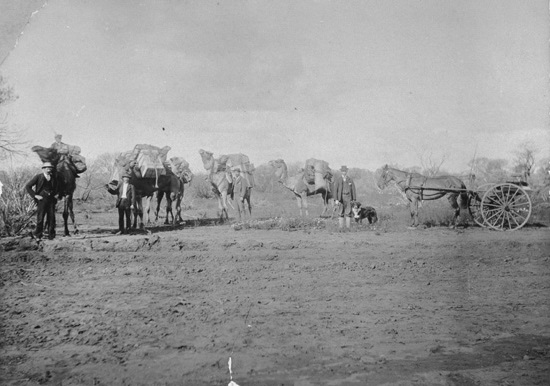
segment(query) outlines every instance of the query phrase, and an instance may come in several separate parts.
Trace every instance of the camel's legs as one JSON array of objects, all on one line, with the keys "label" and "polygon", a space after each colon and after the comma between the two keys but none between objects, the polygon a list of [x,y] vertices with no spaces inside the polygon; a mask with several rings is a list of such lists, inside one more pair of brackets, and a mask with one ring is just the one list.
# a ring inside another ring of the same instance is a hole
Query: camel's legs
[{"label": "camel's legs", "polygon": [[150,207],[152,199],[152,195],[144,197],[143,208],[143,223],[140,224],[140,229],[143,229],[145,224],[149,225],[151,223],[150,216]]},{"label": "camel's legs", "polygon": [[63,214],[64,226],[64,235],[66,236],[70,236],[70,233],[68,229],[68,218],[69,214],[68,207],[68,196],[64,196],[63,198],[64,204]]},{"label": "camel's legs", "polygon": [[308,209],[307,196],[307,192],[305,191],[300,194],[299,202],[300,208],[300,214],[302,217],[302,207],[304,208],[306,218],[308,215],[309,217]]},{"label": "camel's legs", "polygon": [[133,229],[137,229],[137,221],[139,216],[140,221],[139,226],[140,229],[144,229],[145,225],[150,223],[149,210],[150,212],[150,204],[153,196],[148,196],[144,197],[140,196],[136,196],[134,203],[134,219],[132,227]]},{"label": "camel's legs", "polygon": [[218,201],[219,211],[220,221],[223,222],[226,220],[229,220],[227,208],[227,192],[225,191],[218,195]]},{"label": "camel's legs", "polygon": [[159,190],[156,195],[157,197],[157,204],[155,212],[155,222],[159,221],[158,220],[160,209],[161,204],[164,194],[164,192]]},{"label": "camel's legs", "polygon": [[136,229],[137,228],[137,224],[138,216],[140,219],[140,228],[143,228],[143,202],[142,204],[143,198],[140,196],[136,196],[134,200],[134,207],[133,211],[134,219],[132,227],[132,229]]},{"label": "camel's legs", "polygon": [[73,204],[72,195],[68,195],[64,196],[64,209],[63,213],[64,225],[64,235],[69,237],[70,233],[68,227],[68,219],[70,215],[74,230],[74,233],[77,234],[78,232],[73,209]]},{"label": "camel's legs", "polygon": [[329,202],[328,193],[329,192],[325,191],[321,193],[321,194],[323,201],[323,210],[321,214],[321,218],[322,217],[328,212],[329,208]]},{"label": "camel's legs", "polygon": [[296,195],[296,199],[297,205],[300,211],[300,215],[301,217],[303,216],[302,201],[302,197],[300,195]]},{"label": "camel's legs", "polygon": [[175,222],[183,222],[183,219],[181,214],[182,210],[183,192],[179,192],[176,197],[176,203],[175,210],[176,208]]},{"label": "camel's legs", "polygon": [[173,213],[172,208],[173,199],[171,194],[166,194],[166,215],[165,224],[169,224],[169,215],[171,218],[171,222],[174,226],[175,222],[175,218]]}]

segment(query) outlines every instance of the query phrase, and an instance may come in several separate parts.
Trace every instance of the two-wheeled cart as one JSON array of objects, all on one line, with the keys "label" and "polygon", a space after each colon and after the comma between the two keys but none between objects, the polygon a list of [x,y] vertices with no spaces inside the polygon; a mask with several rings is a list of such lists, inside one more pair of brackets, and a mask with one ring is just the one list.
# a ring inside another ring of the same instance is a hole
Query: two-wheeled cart
[{"label": "two-wheeled cart", "polygon": [[474,221],[479,225],[485,227],[489,227],[498,230],[507,230],[512,231],[522,228],[528,221],[531,215],[532,209],[532,204],[528,193],[531,189],[525,182],[519,181],[517,182],[509,182],[494,184],[485,184],[478,187],[474,190],[468,190],[468,207]]},{"label": "two-wheeled cart", "polygon": [[481,226],[503,231],[512,231],[522,228],[528,221],[531,215],[532,205],[528,192],[531,190],[525,182],[508,182],[492,184],[485,184],[473,189],[450,189],[428,188],[417,186],[410,186],[411,189],[417,189],[421,191],[434,191],[450,193],[467,193],[468,199],[468,209],[475,223]]}]

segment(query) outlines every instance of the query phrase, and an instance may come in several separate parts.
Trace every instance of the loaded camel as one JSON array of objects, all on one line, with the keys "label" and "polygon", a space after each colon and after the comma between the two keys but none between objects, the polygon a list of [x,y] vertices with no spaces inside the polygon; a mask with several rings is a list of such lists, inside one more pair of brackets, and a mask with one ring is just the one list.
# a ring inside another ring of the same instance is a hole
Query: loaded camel
[{"label": "loaded camel", "polygon": [[216,195],[218,202],[218,208],[219,210],[218,214],[222,222],[229,219],[227,208],[228,201],[227,199],[230,189],[230,185],[232,182],[232,177],[230,172],[226,170],[226,165],[220,165],[218,160],[214,159],[212,152],[206,151],[200,148],[199,153],[202,159],[204,168],[209,172],[208,179],[212,186],[214,194]]},{"label": "loaded camel", "polygon": [[[134,186],[136,194],[132,204],[134,209],[133,213],[134,217],[132,228],[137,230],[137,223],[139,217],[139,229],[144,229],[145,225],[151,224],[150,214],[151,202],[156,191],[157,194],[157,205],[155,213],[155,221],[157,221],[162,199],[165,195],[167,200],[165,224],[169,224],[168,216],[171,216],[173,225],[177,221],[181,221],[181,203],[184,191],[184,184],[175,174],[160,175],[156,178],[147,178],[139,177],[132,168],[124,170],[130,174],[130,183]],[[113,191],[116,187],[119,180],[113,179],[109,184]],[[172,209],[172,202],[176,200],[176,216],[174,216]]]},{"label": "loaded camel", "polygon": [[[172,201],[175,199],[177,205],[181,205],[181,197],[183,197],[183,184],[179,176],[173,173],[166,173],[166,168],[162,161],[166,159],[166,154],[171,148],[167,146],[161,149],[150,145],[136,145],[134,150],[123,153],[115,160],[114,170],[107,188],[112,190],[115,189],[120,180],[120,176],[125,172],[130,175],[130,183],[134,186],[136,194],[133,202],[134,212],[134,219],[132,228],[136,230],[138,218],[140,219],[139,229],[142,229],[151,222],[149,215],[151,201],[155,192],[162,192],[162,194],[157,193],[157,203],[156,220],[158,220],[158,212],[163,195],[167,196],[167,213],[166,222],[168,222],[168,215],[172,215],[172,220],[174,223],[177,217],[172,214]],[[162,165],[160,172],[157,170],[150,176],[143,177],[141,169],[136,159],[141,158],[149,157],[149,161],[154,167]],[[189,170],[188,179],[192,175]]]},{"label": "loaded camel", "polygon": [[[169,216],[171,216],[171,221],[172,225],[183,221],[181,214],[182,209],[181,205],[184,195],[184,184],[192,182],[193,174],[189,168],[189,164],[182,158],[178,157],[171,157],[169,163],[165,163],[166,175],[159,177],[157,195],[157,205],[155,213],[155,221],[158,221],[158,219],[162,198],[166,195],[166,215],[165,224],[169,224]],[[172,203],[175,201],[176,214],[174,215],[172,209]]]},{"label": "loaded camel", "polygon": [[[328,175],[317,176],[315,181],[319,183],[312,183],[307,179],[305,170],[302,170],[293,176],[288,176],[288,169],[286,163],[281,159],[268,161],[268,165],[275,169],[274,173],[280,183],[295,195],[301,216],[303,216],[304,210],[307,217],[309,215],[308,211],[307,196],[321,194],[323,201],[323,209],[321,216],[325,215],[329,209],[329,203],[332,203],[332,182]],[[330,174],[330,170],[326,171]]]},{"label": "loaded camel", "polygon": [[54,194],[59,199],[63,199],[63,209],[64,231],[64,236],[70,236],[68,225],[68,218],[70,217],[72,222],[74,235],[79,232],[75,221],[73,206],[73,195],[76,188],[76,178],[78,178],[77,170],[75,166],[68,155],[61,154],[54,148],[45,148],[41,146],[33,146],[31,150],[37,153],[43,162],[51,162],[54,167],[55,173],[55,177],[57,180],[57,190]]},{"label": "loaded camel", "polygon": [[[222,222],[229,219],[227,210],[228,200],[228,196],[233,197],[232,193],[233,183],[232,168],[236,169],[247,168],[253,170],[253,166],[249,163],[248,157],[242,154],[221,155],[218,159],[213,158],[213,153],[200,148],[199,153],[202,159],[204,168],[209,172],[208,179],[218,200],[219,217]],[[252,177],[249,170],[241,170],[248,183],[249,187],[243,197],[246,203],[246,207],[250,216],[252,207],[251,202],[251,189],[253,185]]]}]

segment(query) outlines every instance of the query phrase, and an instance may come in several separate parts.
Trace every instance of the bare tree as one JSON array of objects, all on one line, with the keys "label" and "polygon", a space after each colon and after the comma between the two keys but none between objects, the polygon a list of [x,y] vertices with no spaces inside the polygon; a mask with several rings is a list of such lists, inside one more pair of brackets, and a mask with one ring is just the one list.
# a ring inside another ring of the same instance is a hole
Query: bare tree
[{"label": "bare tree", "polygon": [[471,172],[475,177],[477,183],[487,183],[502,182],[507,178],[508,174],[506,168],[508,161],[504,159],[490,159],[486,157],[480,157],[472,160],[467,164],[471,167]]},{"label": "bare tree", "polygon": [[422,151],[419,155],[420,160],[422,167],[422,173],[430,177],[437,176],[440,172],[441,167],[447,159],[447,155],[443,155],[439,157],[434,156],[432,152]]},{"label": "bare tree", "polygon": [[80,177],[77,181],[77,189],[76,196],[83,201],[90,199],[104,198],[108,196],[106,192],[105,186],[109,181],[113,173],[115,167],[114,165],[117,154],[113,153],[104,153],[96,158],[87,162],[87,169],[85,173],[80,174]]},{"label": "bare tree", "polygon": [[[27,143],[21,139],[21,134],[9,126],[7,122],[7,113],[3,113],[0,109],[0,160],[5,159],[13,155],[22,155],[25,153],[17,148],[25,144]],[[0,77],[0,108],[8,103],[17,99],[17,97],[14,93],[13,88],[7,85],[1,74]]]},{"label": "bare tree", "polygon": [[531,174],[533,170],[535,163],[535,154],[539,151],[531,142],[527,141],[520,144],[518,148],[515,152],[514,165],[513,169],[515,173],[519,174],[524,181],[527,181]]}]

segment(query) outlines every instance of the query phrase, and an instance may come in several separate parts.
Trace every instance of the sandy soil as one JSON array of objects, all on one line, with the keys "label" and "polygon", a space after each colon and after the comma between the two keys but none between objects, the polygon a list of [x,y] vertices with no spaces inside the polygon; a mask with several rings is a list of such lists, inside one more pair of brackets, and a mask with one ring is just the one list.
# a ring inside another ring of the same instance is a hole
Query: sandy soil
[{"label": "sandy soil", "polygon": [[79,236],[46,241],[39,250],[31,240],[2,240],[1,267],[1,333],[0,382],[4,385],[221,385],[229,384],[228,358],[232,358],[232,379],[241,386],[258,385],[547,385],[550,378],[550,233],[547,228],[525,228],[516,232],[499,232],[478,228],[455,230],[439,228],[387,231],[364,228],[359,232],[339,233],[322,228],[291,231],[247,229],[238,230],[224,224],[125,236],[85,229]]}]

